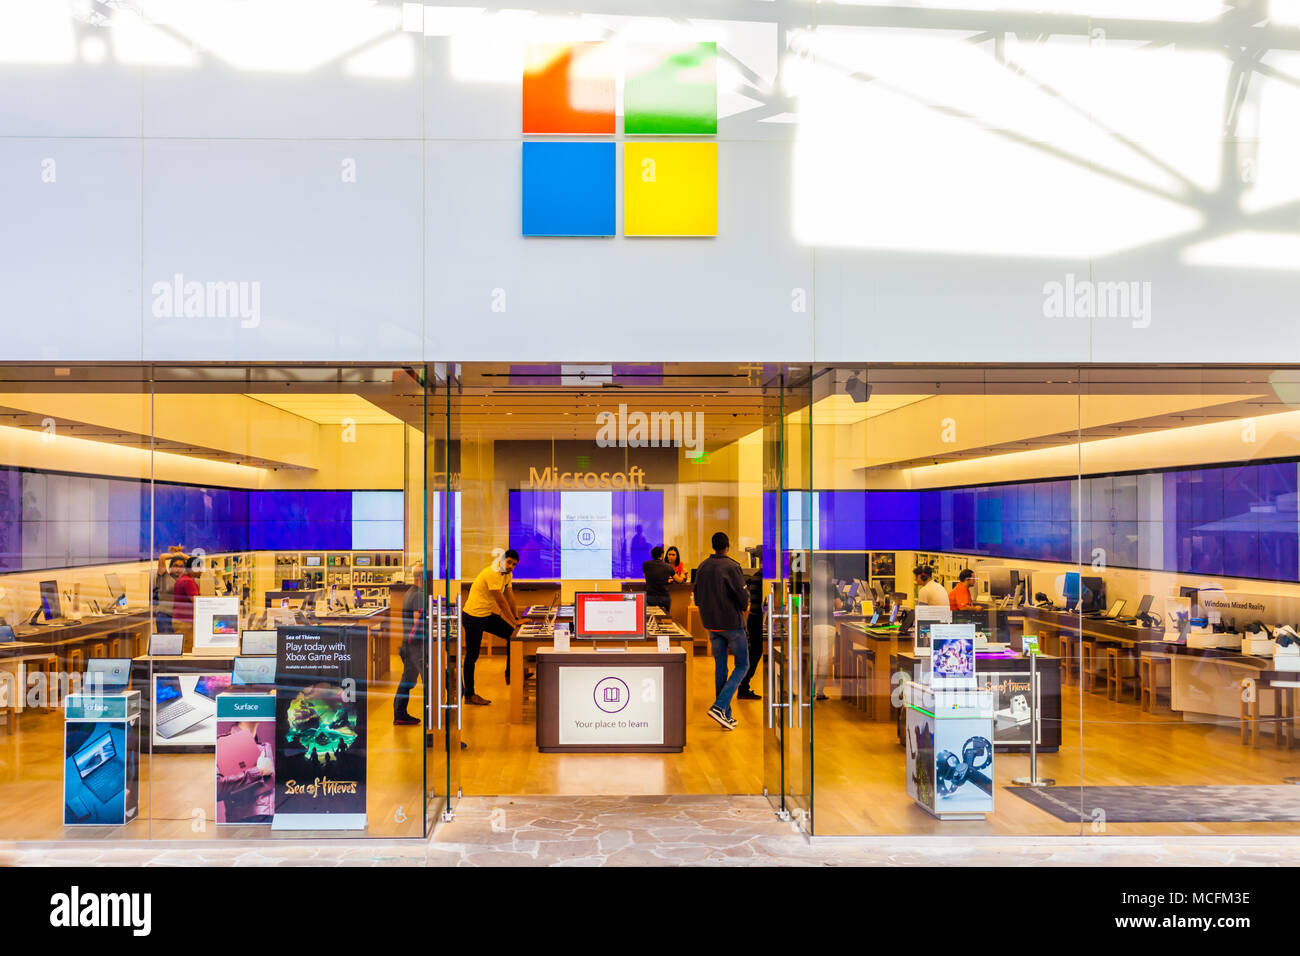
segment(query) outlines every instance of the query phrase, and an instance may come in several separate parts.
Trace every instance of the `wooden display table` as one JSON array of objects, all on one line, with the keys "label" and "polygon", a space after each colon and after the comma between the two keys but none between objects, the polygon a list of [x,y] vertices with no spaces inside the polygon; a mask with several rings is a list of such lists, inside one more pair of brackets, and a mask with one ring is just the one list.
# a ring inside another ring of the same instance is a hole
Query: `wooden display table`
[{"label": "wooden display table", "polygon": [[686,744],[686,682],[688,649],[677,646],[663,653],[655,649],[592,651],[579,648],[560,652],[549,646],[538,648],[538,715],[536,737],[538,752],[627,753],[679,753]]}]

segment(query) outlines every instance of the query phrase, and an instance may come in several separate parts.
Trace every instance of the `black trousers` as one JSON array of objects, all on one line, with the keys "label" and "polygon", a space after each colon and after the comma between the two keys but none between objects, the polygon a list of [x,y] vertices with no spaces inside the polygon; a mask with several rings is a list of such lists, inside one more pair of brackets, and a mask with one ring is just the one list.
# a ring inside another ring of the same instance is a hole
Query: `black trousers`
[{"label": "black trousers", "polygon": [[749,661],[749,666],[740,686],[741,691],[751,691],[750,682],[758,670],[764,651],[764,640],[762,630],[762,619],[760,618],[757,623],[749,622],[747,626]]},{"label": "black trousers", "polygon": [[[484,632],[508,639],[513,632],[513,627],[497,614],[479,617],[462,613],[462,624],[464,632],[464,660],[462,666],[462,695],[467,697],[476,695],[474,676],[476,663],[480,654]],[[506,666],[506,683],[510,681],[510,657],[507,651]]]},{"label": "black trousers", "polygon": [[652,606],[661,608],[665,614],[670,614],[671,600],[670,596],[656,596],[647,594],[646,601],[647,608]]},{"label": "black trousers", "polygon": [[409,716],[407,710],[410,694],[418,679],[424,689],[426,697],[428,690],[425,678],[424,655],[424,641],[417,642],[404,642],[399,649],[399,654],[403,664],[403,671],[394,698],[394,717]]}]

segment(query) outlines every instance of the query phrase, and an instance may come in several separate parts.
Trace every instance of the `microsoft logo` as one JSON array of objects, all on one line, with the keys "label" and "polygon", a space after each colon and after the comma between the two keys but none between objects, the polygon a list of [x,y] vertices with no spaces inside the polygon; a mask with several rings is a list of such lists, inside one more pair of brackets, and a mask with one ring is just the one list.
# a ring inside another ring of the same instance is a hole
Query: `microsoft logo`
[{"label": "microsoft logo", "polygon": [[717,134],[716,42],[624,43],[587,41],[562,43],[536,42],[525,45],[522,134],[526,137],[566,137],[563,141],[526,138],[522,145],[522,231],[524,236],[615,236],[619,144],[613,141],[571,141],[568,137],[614,136],[617,70],[621,51],[623,63],[623,132],[628,139],[622,144],[623,234],[627,236],[715,236],[717,232],[717,143],[639,137],[711,137]]}]

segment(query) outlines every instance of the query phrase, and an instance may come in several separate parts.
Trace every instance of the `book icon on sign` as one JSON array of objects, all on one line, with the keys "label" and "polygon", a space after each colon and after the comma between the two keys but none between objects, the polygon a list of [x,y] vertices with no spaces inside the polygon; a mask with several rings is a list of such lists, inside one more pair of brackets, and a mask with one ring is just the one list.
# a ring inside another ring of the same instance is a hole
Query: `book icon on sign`
[{"label": "book icon on sign", "polygon": [[620,688],[617,686],[606,686],[603,690],[603,701],[606,703],[618,703],[620,700]]}]

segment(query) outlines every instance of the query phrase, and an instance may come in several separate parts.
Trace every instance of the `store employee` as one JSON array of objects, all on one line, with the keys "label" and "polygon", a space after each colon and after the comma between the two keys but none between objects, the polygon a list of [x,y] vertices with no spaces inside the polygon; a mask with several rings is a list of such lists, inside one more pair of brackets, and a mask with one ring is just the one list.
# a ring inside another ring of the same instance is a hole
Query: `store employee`
[{"label": "store employee", "polygon": [[954,611],[972,609],[977,607],[973,601],[970,589],[969,581],[973,578],[973,571],[969,569],[964,569],[960,572],[958,583],[948,595],[950,609]]},{"label": "store employee", "polygon": [[918,565],[914,570],[914,577],[918,590],[916,602],[917,606],[949,606],[949,598],[942,585],[934,581],[932,569],[926,565]]}]

